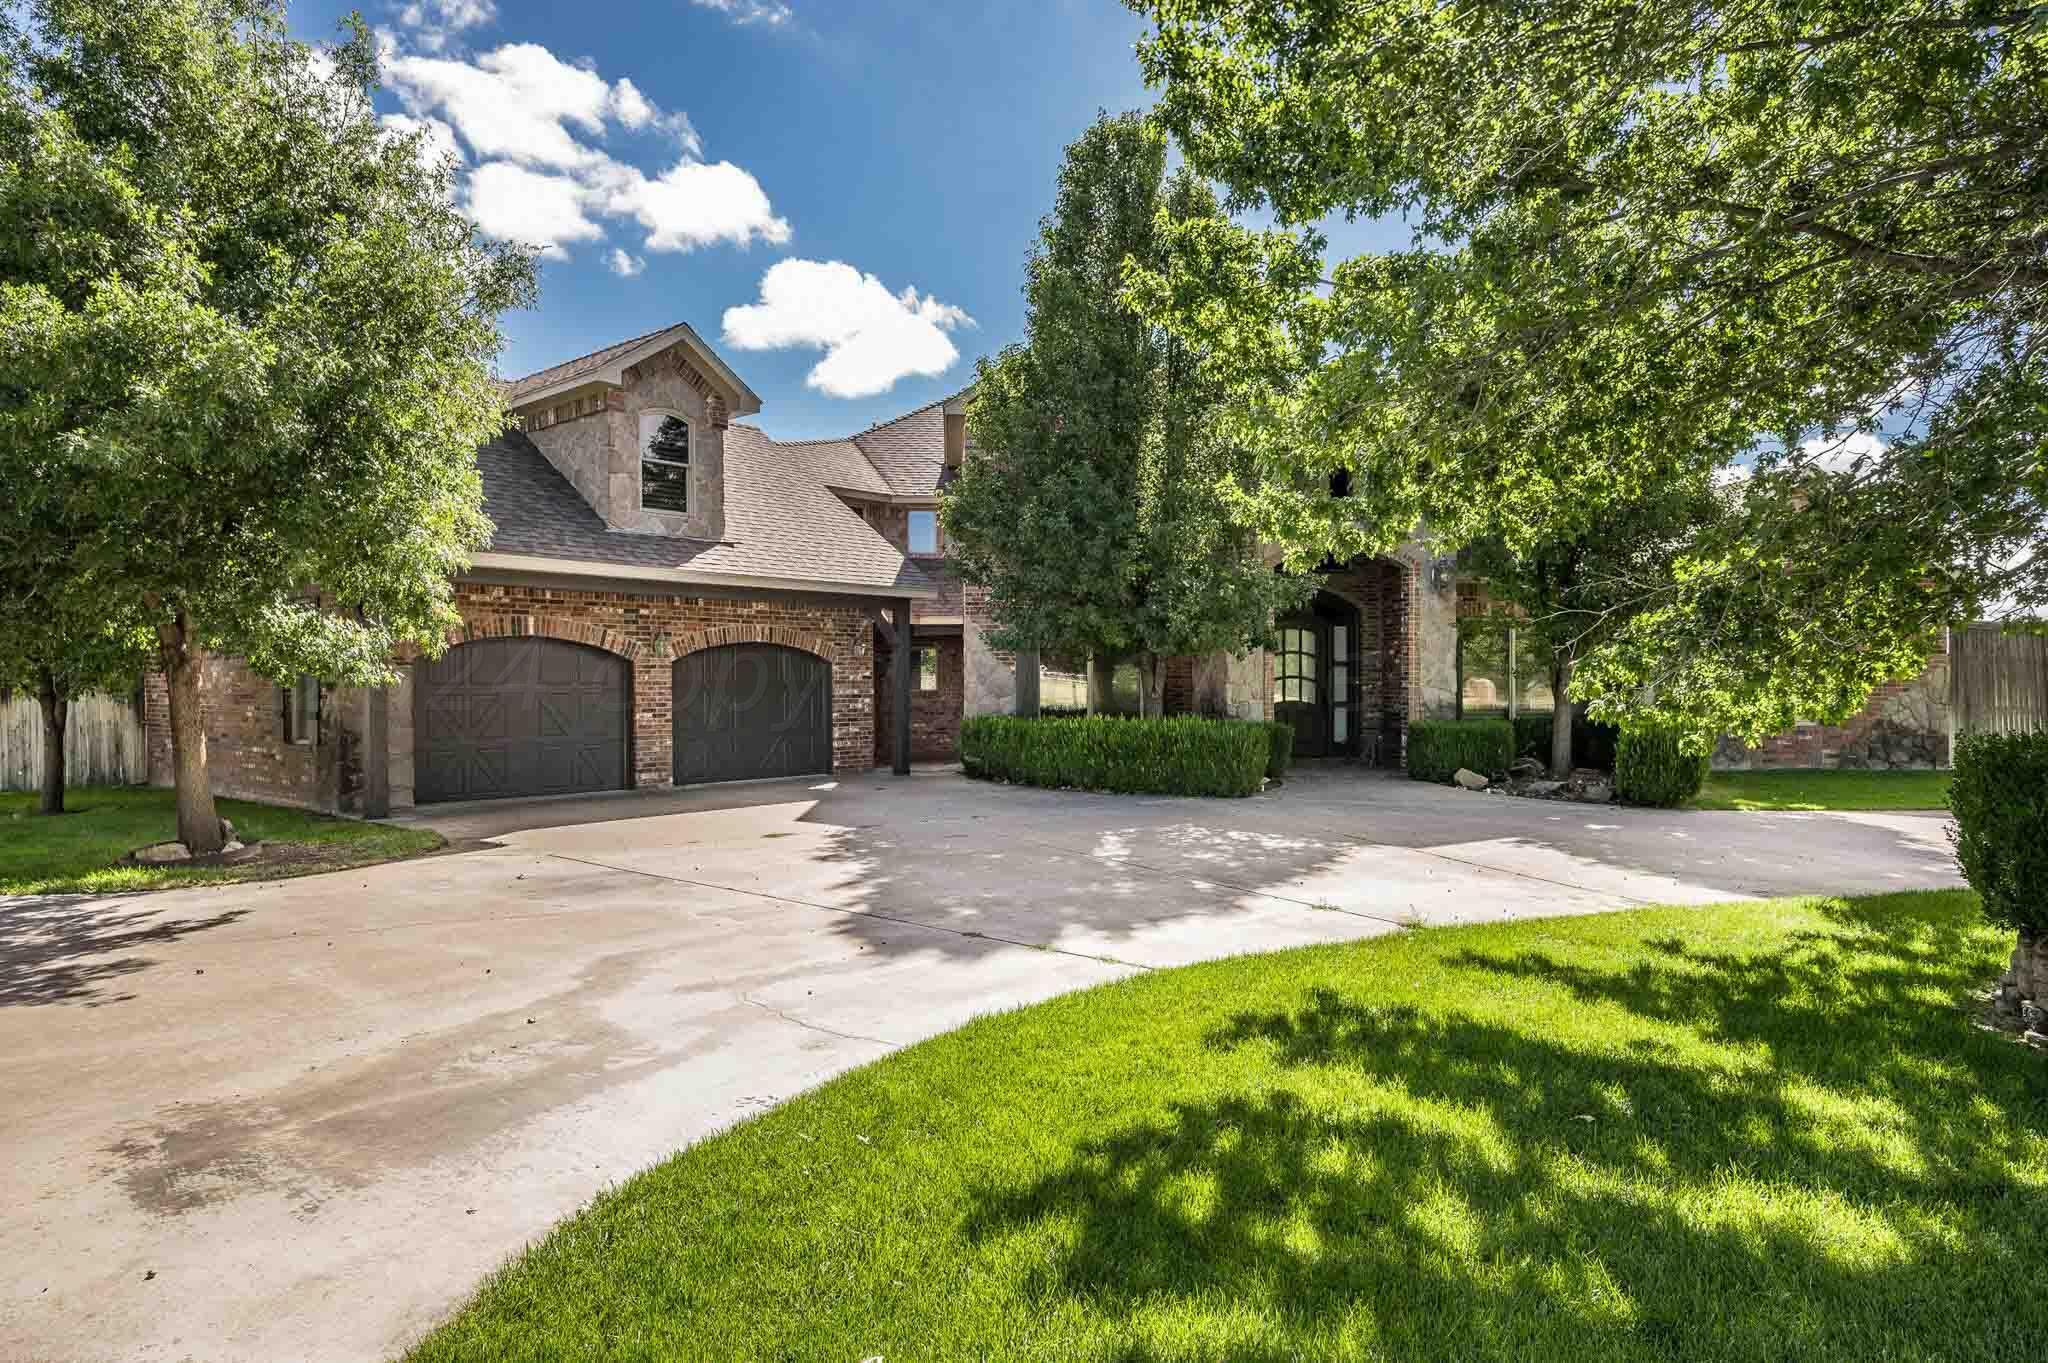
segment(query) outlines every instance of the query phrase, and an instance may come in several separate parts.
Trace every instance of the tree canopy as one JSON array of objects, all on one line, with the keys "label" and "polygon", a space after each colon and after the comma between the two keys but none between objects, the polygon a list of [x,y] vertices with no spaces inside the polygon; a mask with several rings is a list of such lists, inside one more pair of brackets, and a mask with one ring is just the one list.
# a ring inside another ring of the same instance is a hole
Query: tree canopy
[{"label": "tree canopy", "polygon": [[437,647],[454,620],[449,575],[486,536],[473,453],[503,422],[490,367],[500,343],[496,316],[533,296],[530,253],[481,241],[453,198],[450,168],[424,160],[422,140],[389,137],[373,112],[374,40],[358,21],[340,45],[318,50],[288,38],[281,5],[265,0],[34,0],[0,19],[0,449],[6,482],[58,481],[78,567],[157,629],[179,751],[180,835],[201,851],[219,845],[197,746],[196,664],[203,651],[239,655],[273,678],[308,672],[342,684],[386,681],[393,648],[409,640]]},{"label": "tree canopy", "polygon": [[1054,212],[1045,219],[1028,267],[1026,339],[980,365],[968,416],[973,451],[944,504],[946,523],[961,578],[988,588],[998,645],[1139,661],[1151,709],[1159,700],[1159,662],[1167,656],[1247,648],[1267,635],[1274,611],[1298,599],[1306,585],[1273,572],[1238,509],[1248,465],[1211,419],[1227,394],[1196,342],[1142,318],[1123,298],[1128,265],[1162,268],[1171,225],[1220,218],[1214,194],[1186,172],[1166,175],[1166,140],[1158,128],[1133,114],[1099,119],[1066,153]]},{"label": "tree canopy", "polygon": [[[1133,281],[1149,314],[1184,330],[1225,328],[1215,348],[1236,360],[1232,433],[1263,465],[1260,518],[1299,561],[1381,547],[1418,523],[1456,543],[1493,535],[1515,551],[1587,529],[1606,508],[1702,477],[1718,477],[1739,514],[1700,530],[1623,630],[1587,660],[1582,687],[1610,705],[1758,736],[1798,718],[1839,716],[1886,676],[1917,666],[1932,630],[1954,619],[2045,604],[2042,313],[2048,305],[2048,13],[1991,4],[1926,3],[1903,11],[1850,1],[1707,8],[1677,0],[1547,0],[1511,7],[1404,1],[1158,0],[1140,58],[1192,166],[1226,185],[1231,207],[1270,210],[1277,231],[1193,223],[1163,269]],[[1406,223],[1411,244],[1308,271],[1337,215]],[[1349,506],[1319,496],[1337,468],[1354,469]]]}]

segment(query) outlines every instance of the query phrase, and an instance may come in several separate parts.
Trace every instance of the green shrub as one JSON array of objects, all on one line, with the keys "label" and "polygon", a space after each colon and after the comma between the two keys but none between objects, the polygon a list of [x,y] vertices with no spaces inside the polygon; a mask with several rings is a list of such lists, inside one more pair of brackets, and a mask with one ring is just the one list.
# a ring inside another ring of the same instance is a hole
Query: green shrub
[{"label": "green shrub", "polygon": [[1981,734],[1958,737],[1949,800],[1955,823],[1949,830],[1963,874],[1980,898],[1989,920],[2035,938],[2048,934],[2048,731],[2016,734]]},{"label": "green shrub", "polygon": [[1108,716],[1030,720],[1009,716],[978,716],[963,721],[959,741],[964,766],[970,775],[1031,785],[1136,793],[1227,796],[1245,796],[1261,790],[1273,744],[1267,725],[1246,721],[1212,720],[1191,716],[1140,719]]},{"label": "green shrub", "polygon": [[1690,746],[1681,735],[1665,729],[1649,728],[1622,732],[1616,750],[1615,783],[1616,796],[1625,804],[1667,808],[1678,806],[1698,793],[1709,770],[1709,753],[1687,751]]},{"label": "green shrub", "polygon": [[1461,766],[1490,777],[1505,774],[1513,758],[1515,732],[1506,718],[1453,721],[1414,721],[1409,726],[1407,746],[1407,771],[1412,779],[1447,783]]},{"label": "green shrub", "polygon": [[[1613,725],[1591,720],[1581,712],[1574,711],[1573,723],[1574,766],[1610,772],[1614,770],[1619,730]],[[1516,757],[1532,757],[1547,764],[1550,758],[1554,719],[1551,713],[1527,713],[1514,718]]]},{"label": "green shrub", "polygon": [[1269,750],[1265,773],[1269,779],[1280,781],[1291,767],[1293,759],[1294,730],[1292,725],[1282,722],[1272,721],[1265,724],[1269,746]]}]

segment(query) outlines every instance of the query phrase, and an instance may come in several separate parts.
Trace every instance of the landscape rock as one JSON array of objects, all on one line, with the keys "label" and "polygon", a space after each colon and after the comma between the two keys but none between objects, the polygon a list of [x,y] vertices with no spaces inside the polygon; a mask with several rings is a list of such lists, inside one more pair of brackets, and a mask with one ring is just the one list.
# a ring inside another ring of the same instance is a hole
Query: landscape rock
[{"label": "landscape rock", "polygon": [[1487,789],[1491,783],[1489,778],[1466,768],[1459,768],[1453,776],[1455,783],[1467,790],[1479,791]]},{"label": "landscape rock", "polygon": [[158,865],[189,861],[193,855],[183,842],[171,841],[148,846],[135,850],[131,855],[135,862],[146,865]]}]

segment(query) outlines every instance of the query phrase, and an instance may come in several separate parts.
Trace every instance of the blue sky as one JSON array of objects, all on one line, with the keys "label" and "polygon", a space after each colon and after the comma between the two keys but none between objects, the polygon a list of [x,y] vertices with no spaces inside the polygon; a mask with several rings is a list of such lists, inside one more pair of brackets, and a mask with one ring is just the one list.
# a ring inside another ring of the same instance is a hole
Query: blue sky
[{"label": "blue sky", "polygon": [[[682,0],[551,5],[509,0],[369,0],[364,12],[385,43],[380,109],[395,127],[423,132],[460,158],[462,201],[487,233],[547,244],[538,308],[508,317],[501,372],[512,377],[682,319],[695,327],[765,400],[757,422],[783,438],[851,433],[969,383],[975,359],[1020,337],[1022,262],[1051,199],[1062,149],[1097,113],[1149,106],[1132,49],[1146,24],[1116,0]],[[294,6],[292,27],[304,39],[329,39],[347,5],[324,0]],[[1338,234],[1350,249],[1387,235],[1367,228]]]}]

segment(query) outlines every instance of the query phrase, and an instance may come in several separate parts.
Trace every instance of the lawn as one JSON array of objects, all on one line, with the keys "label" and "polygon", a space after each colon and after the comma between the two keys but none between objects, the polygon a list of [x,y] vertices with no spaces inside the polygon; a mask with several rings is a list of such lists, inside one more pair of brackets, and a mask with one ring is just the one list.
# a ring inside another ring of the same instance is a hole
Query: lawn
[{"label": "lawn", "polygon": [[2007,945],[1961,891],[1853,900],[1785,900],[1401,934],[1355,945],[1250,957],[1154,974],[983,1020],[855,1072],[681,1154],[613,1190],[508,1266],[409,1359],[1104,1360],[1758,1360],[2013,1360],[2048,1340],[2048,1294],[2040,1291],[2040,1230],[2048,1221],[2048,1068],[2039,1054],[1973,1027],[1964,999],[1997,970]]},{"label": "lawn", "polygon": [[1711,773],[1691,805],[1705,810],[1919,810],[1946,809],[1951,773],[1947,771],[1871,770],[1821,770],[1719,771]]},{"label": "lawn", "polygon": [[34,814],[37,797],[34,793],[0,792],[0,894],[75,892],[94,893],[121,892],[274,878],[363,865],[412,855],[441,846],[441,837],[428,831],[332,818],[302,811],[235,800],[218,800],[219,813],[233,822],[239,839],[284,845],[285,861],[259,861],[237,866],[196,867],[119,865],[120,859],[137,847],[176,837],[173,791],[146,787],[88,787],[67,791],[67,814],[48,818]]}]

